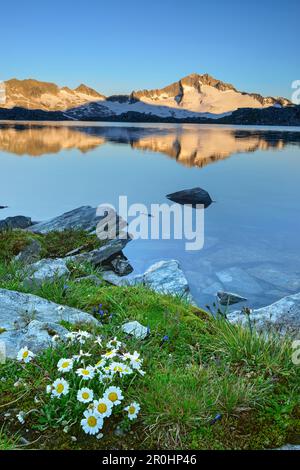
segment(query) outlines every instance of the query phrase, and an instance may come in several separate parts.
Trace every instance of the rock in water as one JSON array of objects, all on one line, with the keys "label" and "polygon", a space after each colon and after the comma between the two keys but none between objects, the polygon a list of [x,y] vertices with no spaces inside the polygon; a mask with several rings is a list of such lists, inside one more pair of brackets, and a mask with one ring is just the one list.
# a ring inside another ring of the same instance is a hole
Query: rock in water
[{"label": "rock in water", "polygon": [[[275,330],[282,334],[288,333],[294,335],[299,334],[300,322],[300,292],[298,294],[287,296],[268,306],[258,309],[252,311],[250,317],[253,324],[257,329],[262,331]],[[242,323],[243,325],[247,325],[247,320],[246,315],[239,311],[235,311],[227,315],[229,320],[235,323]]]},{"label": "rock in water", "polygon": [[247,301],[247,299],[237,294],[233,293],[219,291],[218,293],[217,291],[217,297],[221,305],[232,305],[240,302]]},{"label": "rock in water", "polygon": [[173,193],[166,196],[171,201],[184,205],[184,204],[188,205],[192,205],[194,208],[198,205],[204,205],[204,209],[205,208],[209,207],[213,202],[208,192],[201,188],[197,187],[196,188],[184,190]]},{"label": "rock in water", "polygon": [[59,305],[34,295],[17,292],[4,289],[0,289],[0,329],[4,331],[0,335],[0,340],[5,344],[6,354],[8,358],[15,358],[17,353],[20,348],[27,345],[35,353],[49,346],[52,336],[55,334],[64,335],[64,328],[59,324],[63,320],[75,325],[84,323],[94,325],[99,325],[99,322],[91,315],[74,308]]}]

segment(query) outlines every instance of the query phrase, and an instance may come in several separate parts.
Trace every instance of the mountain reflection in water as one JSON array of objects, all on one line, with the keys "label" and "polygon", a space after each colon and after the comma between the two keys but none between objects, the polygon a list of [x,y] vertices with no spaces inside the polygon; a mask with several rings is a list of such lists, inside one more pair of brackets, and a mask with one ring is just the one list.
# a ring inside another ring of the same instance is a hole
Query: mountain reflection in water
[{"label": "mountain reflection in water", "polygon": [[300,132],[269,130],[268,131],[205,126],[194,126],[190,125],[163,127],[142,127],[81,125],[75,124],[69,125],[43,124],[0,124],[0,150],[20,156],[27,155],[34,157],[58,153],[64,150],[76,149],[83,153],[89,152],[107,143],[126,144],[135,149],[144,151],[159,152],[169,156],[187,167],[203,167],[207,165],[227,158],[237,153],[248,152],[254,152],[258,150],[280,150],[289,145],[300,145]]}]

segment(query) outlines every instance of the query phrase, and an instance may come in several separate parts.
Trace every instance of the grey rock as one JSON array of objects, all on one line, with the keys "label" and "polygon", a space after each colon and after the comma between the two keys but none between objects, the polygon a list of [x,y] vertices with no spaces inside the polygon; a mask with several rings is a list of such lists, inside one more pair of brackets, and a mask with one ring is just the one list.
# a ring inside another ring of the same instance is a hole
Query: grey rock
[{"label": "grey rock", "polygon": [[157,292],[164,294],[168,294],[181,297],[192,303],[193,301],[190,291],[188,282],[177,260],[169,260],[167,261],[160,261],[151,266],[144,274],[124,277],[125,278],[120,278],[110,271],[103,273],[103,279],[112,284],[119,286],[127,286],[144,285]]},{"label": "grey rock", "polygon": [[[33,352],[37,351],[45,345],[54,332],[58,334],[64,334],[59,323],[63,320],[75,325],[78,324],[84,324],[99,325],[99,323],[92,315],[70,307],[59,305],[37,296],[4,289],[0,289],[0,328],[6,330],[0,336],[1,341],[5,341],[7,357],[14,358],[21,347],[27,345],[26,341],[30,341]],[[35,341],[35,334],[37,335]]]},{"label": "grey rock", "polygon": [[127,258],[121,255],[117,255],[111,262],[111,265],[113,269],[114,272],[120,276],[124,276],[129,274],[133,271],[133,267],[130,264]]},{"label": "grey rock", "polygon": [[30,265],[27,269],[28,275],[25,279],[24,282],[29,285],[35,284],[40,285],[46,281],[51,281],[66,276],[70,274],[67,264],[68,258],[59,258],[55,259],[44,259]]},{"label": "grey rock", "polygon": [[7,357],[14,358],[19,350],[26,345],[32,352],[37,353],[53,345],[52,337],[57,334],[62,340],[68,331],[67,329],[56,323],[52,322],[41,322],[37,320],[33,320],[28,325],[23,328],[6,331],[0,335],[0,339],[5,342]]},{"label": "grey rock", "polygon": [[138,339],[145,339],[148,335],[149,333],[148,328],[145,327],[138,322],[137,321],[134,321],[130,322],[125,323],[127,324],[122,325],[122,331],[123,331],[127,334],[131,335]]},{"label": "grey rock", "polygon": [[251,295],[261,293],[263,290],[260,284],[244,270],[240,268],[236,267],[232,267],[218,272],[217,271],[216,275],[226,290],[231,291],[236,291],[241,292],[242,295]]},{"label": "grey rock", "polygon": [[[256,328],[263,331],[274,330],[282,334],[288,333],[293,335],[295,334],[299,334],[300,322],[300,293],[288,296],[287,296],[268,306],[253,310],[250,317]],[[229,320],[235,323],[240,323],[245,325],[247,322],[246,316],[239,311],[235,311],[227,315]]]},{"label": "grey rock", "polygon": [[0,230],[7,229],[25,229],[31,226],[32,224],[31,218],[23,216],[16,216],[14,217],[9,217],[5,219],[0,221]]},{"label": "grey rock", "polygon": [[99,286],[103,284],[102,280],[98,277],[96,275],[90,274],[92,275],[83,276],[85,277],[76,278],[74,282],[79,283],[84,281],[88,281],[93,283],[94,285]]},{"label": "grey rock", "polygon": [[166,261],[161,261],[153,265],[144,273],[143,278],[143,283],[152,289],[157,292],[163,293],[167,293],[172,295],[176,295],[190,299],[191,297],[190,295],[188,282],[183,272],[180,268],[179,262],[175,260],[170,260]]},{"label": "grey rock", "polygon": [[104,262],[116,255],[120,253],[131,239],[124,239],[116,238],[115,240],[110,240],[104,245],[94,250],[71,257],[69,258],[76,262],[89,262],[95,266],[99,266]]},{"label": "grey rock", "polygon": [[82,229],[91,232],[95,230],[98,222],[103,218],[96,215],[96,209],[89,206],[83,206],[63,214],[48,221],[37,223],[28,229],[33,232],[45,234],[54,231],[62,231],[70,229]]},{"label": "grey rock", "polygon": [[217,297],[221,305],[232,305],[241,302],[247,301],[247,299],[237,294],[228,292],[219,291],[218,293],[217,291]]},{"label": "grey rock", "polygon": [[15,261],[25,265],[30,264],[37,262],[40,257],[41,251],[42,251],[42,247],[41,243],[37,240],[33,240],[15,257]]},{"label": "grey rock", "polygon": [[104,271],[102,274],[102,276],[103,280],[113,285],[118,286],[126,286],[130,285],[130,279],[128,278],[121,277],[113,272],[114,271]]}]

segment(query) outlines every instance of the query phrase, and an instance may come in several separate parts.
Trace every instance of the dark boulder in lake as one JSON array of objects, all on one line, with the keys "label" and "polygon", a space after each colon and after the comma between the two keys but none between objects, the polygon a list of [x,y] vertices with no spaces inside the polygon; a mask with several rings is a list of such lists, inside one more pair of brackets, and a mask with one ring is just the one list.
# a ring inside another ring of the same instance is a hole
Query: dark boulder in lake
[{"label": "dark boulder in lake", "polygon": [[208,192],[201,188],[198,187],[190,189],[184,190],[169,194],[166,197],[170,200],[177,203],[184,205],[192,205],[193,208],[196,208],[197,205],[203,205],[205,209],[210,206],[213,201],[210,196]]}]

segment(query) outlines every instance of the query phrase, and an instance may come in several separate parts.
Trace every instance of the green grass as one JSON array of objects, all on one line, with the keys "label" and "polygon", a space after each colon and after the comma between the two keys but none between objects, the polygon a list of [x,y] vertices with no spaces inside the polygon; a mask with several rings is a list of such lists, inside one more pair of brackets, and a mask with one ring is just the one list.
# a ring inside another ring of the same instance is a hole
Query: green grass
[{"label": "green grass", "polygon": [[0,230],[0,261],[5,262],[9,262],[33,240],[39,241],[41,245],[41,249],[40,258],[57,258],[66,256],[72,250],[81,248],[81,251],[90,251],[104,244],[93,234],[89,234],[83,230],[67,230],[60,232],[58,231],[50,232],[44,235],[27,232],[23,230],[9,230]]},{"label": "green grass", "polygon": [[[128,387],[127,391],[129,396],[141,403],[141,414],[136,423],[120,439],[114,432],[117,421],[105,428],[104,437],[100,441],[84,435],[76,425],[69,433],[64,433],[62,424],[57,423],[55,412],[41,429],[39,411],[30,414],[26,426],[30,429],[29,436],[33,448],[80,449],[88,448],[121,449],[257,449],[277,447],[289,441],[300,442],[300,405],[299,401],[300,369],[292,363],[291,340],[271,335],[264,336],[245,328],[229,324],[224,318],[215,319],[204,311],[191,306],[177,298],[157,294],[143,287],[113,287],[104,284],[97,288],[91,281],[76,283],[75,278],[90,267],[74,266],[70,280],[63,279],[34,288],[30,292],[56,302],[81,309],[100,318],[97,312],[100,303],[105,313],[99,333],[107,337],[116,336],[126,343],[129,351],[138,350],[144,359],[144,368],[146,375]],[[10,422],[4,418],[5,412],[12,409],[16,412],[42,408],[42,402],[48,380],[57,377],[56,364],[64,350],[46,351],[37,359],[41,368],[31,366],[24,368],[11,361],[0,367],[0,375],[6,379],[0,382],[0,424],[5,423],[7,435],[22,434],[25,430],[15,419]],[[28,292],[14,265],[0,263],[0,287]],[[137,320],[150,328],[151,333],[145,341],[126,338],[120,330],[120,325],[127,320]],[[28,386],[18,388],[12,386],[18,378],[24,379]],[[220,413],[223,417],[212,425],[212,420]],[[70,435],[76,436],[76,442],[71,441]],[[40,401],[37,405],[34,400],[35,395]]]}]

